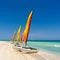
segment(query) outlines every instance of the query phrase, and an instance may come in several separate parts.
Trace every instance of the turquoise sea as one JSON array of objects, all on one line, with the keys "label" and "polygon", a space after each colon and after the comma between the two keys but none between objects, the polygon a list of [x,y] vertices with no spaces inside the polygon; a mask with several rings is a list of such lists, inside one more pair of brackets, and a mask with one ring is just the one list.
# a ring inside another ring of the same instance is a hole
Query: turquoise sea
[{"label": "turquoise sea", "polygon": [[[60,56],[60,40],[28,40],[27,45],[34,48],[38,48],[36,49],[47,51],[51,53],[56,54]],[[4,40],[8,42],[10,41],[6,40]]]},{"label": "turquoise sea", "polygon": [[60,55],[60,41],[58,40],[42,40],[44,41],[40,40],[41,41],[37,40],[36,41],[34,40],[30,41],[28,41],[27,45],[38,49],[47,51],[54,54]]}]

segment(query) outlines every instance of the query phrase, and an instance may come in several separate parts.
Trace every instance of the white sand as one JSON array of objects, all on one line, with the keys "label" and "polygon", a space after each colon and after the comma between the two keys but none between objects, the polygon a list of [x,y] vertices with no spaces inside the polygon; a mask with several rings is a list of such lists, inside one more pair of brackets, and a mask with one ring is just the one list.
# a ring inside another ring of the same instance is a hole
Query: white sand
[{"label": "white sand", "polygon": [[8,42],[4,42],[0,41],[0,60],[60,60],[60,57],[56,55],[43,51],[39,51],[38,53],[26,54],[23,53],[23,54],[15,49],[13,49],[13,47],[14,45]]}]

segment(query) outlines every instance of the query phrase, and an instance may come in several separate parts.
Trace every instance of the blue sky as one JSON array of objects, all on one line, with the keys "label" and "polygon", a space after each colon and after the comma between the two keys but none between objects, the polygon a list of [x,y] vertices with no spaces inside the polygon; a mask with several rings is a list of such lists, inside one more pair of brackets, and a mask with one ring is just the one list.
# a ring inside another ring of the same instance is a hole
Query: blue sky
[{"label": "blue sky", "polygon": [[39,39],[46,40],[47,39],[48,40],[52,40],[56,39],[60,40],[60,1],[58,0],[0,0],[0,39],[3,39],[1,40],[6,39],[10,39],[12,36],[14,31],[18,32],[17,31],[20,25],[22,25],[22,33],[24,31],[25,25],[29,14],[31,10],[35,11],[33,12],[33,16],[32,20],[31,27],[29,35],[29,38],[27,39],[33,39],[31,40],[35,39]]}]

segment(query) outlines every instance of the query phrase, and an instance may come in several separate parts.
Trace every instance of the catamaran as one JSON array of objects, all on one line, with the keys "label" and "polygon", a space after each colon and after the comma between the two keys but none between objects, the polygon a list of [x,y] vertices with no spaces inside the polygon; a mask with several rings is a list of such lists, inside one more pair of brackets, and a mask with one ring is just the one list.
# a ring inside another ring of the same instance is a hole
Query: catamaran
[{"label": "catamaran", "polygon": [[[33,52],[34,53],[34,52],[38,52],[38,50],[34,48],[28,47],[26,45],[27,45],[28,35],[29,35],[30,25],[31,25],[32,15],[33,15],[33,11],[31,11],[26,24],[26,26],[22,35],[22,38],[20,37],[20,29],[18,30],[18,37],[17,37],[17,42],[20,39],[20,44],[22,44],[22,40],[24,40],[24,47],[21,46],[19,47],[19,46],[16,46],[14,48],[16,48],[18,50],[22,51],[22,52],[25,52],[25,53],[32,53]],[[19,37],[20,37],[20,38]],[[18,38],[19,38],[19,39]]]},{"label": "catamaran", "polygon": [[21,47],[19,46],[23,45],[20,43],[22,43],[22,39],[20,35],[21,29],[22,29],[22,25],[20,25],[20,26],[17,33],[16,40],[15,44],[13,45]]}]

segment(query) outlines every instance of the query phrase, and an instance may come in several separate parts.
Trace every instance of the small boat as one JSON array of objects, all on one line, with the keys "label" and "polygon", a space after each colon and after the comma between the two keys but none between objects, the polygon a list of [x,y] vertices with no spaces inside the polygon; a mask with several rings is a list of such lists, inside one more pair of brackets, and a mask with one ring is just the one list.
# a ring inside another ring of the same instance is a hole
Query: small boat
[{"label": "small boat", "polygon": [[[20,25],[20,26],[17,33],[16,40],[15,44],[13,45],[20,47],[20,46],[22,42],[20,34],[22,27],[22,25]],[[19,42],[20,40],[20,44]]]},{"label": "small boat", "polygon": [[16,39],[16,33],[15,31],[11,39],[11,43],[14,44],[14,42]]},{"label": "small boat", "polygon": [[[34,53],[38,52],[38,50],[34,48],[28,47],[27,46],[26,47],[28,38],[30,27],[32,18],[33,12],[32,10],[28,18],[25,29],[22,35],[22,38],[20,36],[20,44],[22,44],[22,39],[24,40],[24,47],[20,46],[19,48],[19,46],[15,46],[14,48],[22,52],[27,53]],[[19,34],[18,34],[19,36],[21,35]],[[20,30],[19,29],[19,31],[20,31]],[[17,40],[18,40],[18,39],[17,38]]]}]

